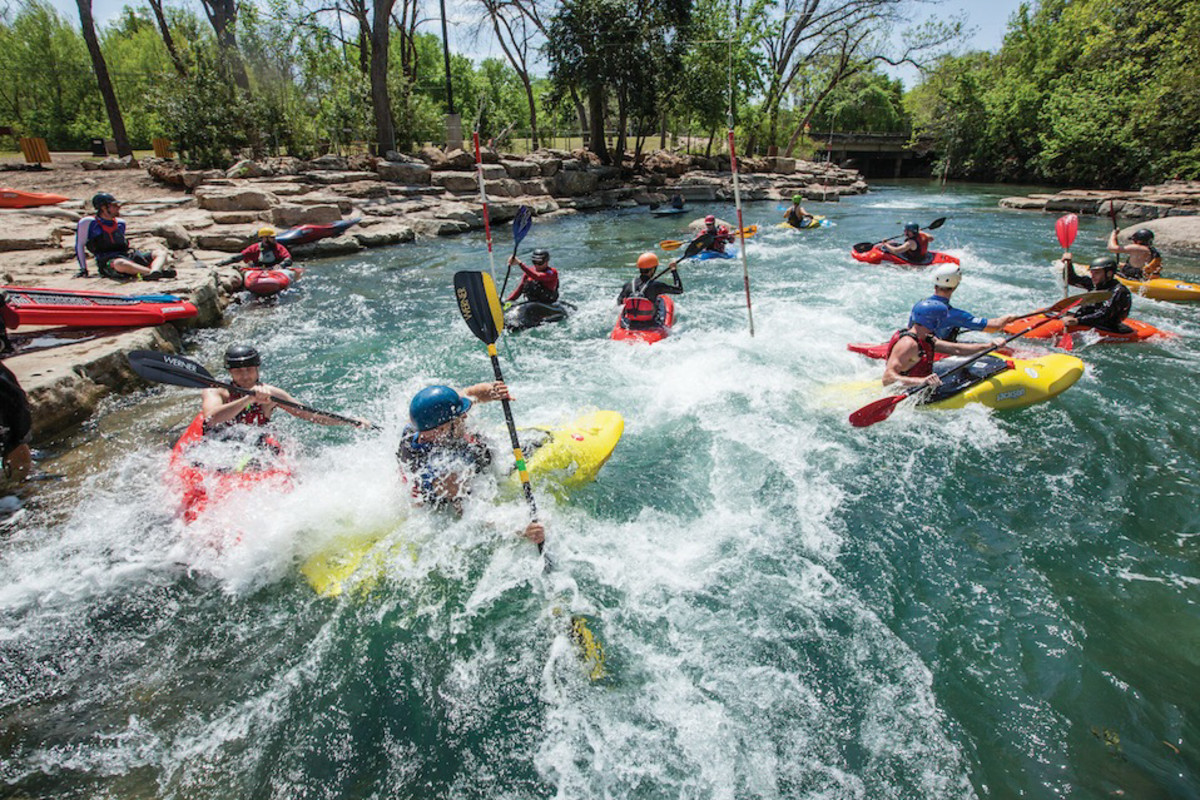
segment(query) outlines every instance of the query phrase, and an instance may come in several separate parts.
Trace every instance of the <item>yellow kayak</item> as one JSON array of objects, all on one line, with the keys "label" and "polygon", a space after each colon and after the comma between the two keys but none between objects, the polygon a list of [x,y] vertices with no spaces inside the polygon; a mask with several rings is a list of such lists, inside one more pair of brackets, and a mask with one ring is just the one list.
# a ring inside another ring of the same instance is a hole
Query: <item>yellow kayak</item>
[{"label": "yellow kayak", "polygon": [[[602,410],[586,414],[564,425],[527,429],[541,433],[544,438],[527,458],[527,466],[535,491],[547,491],[557,496],[592,482],[613,452],[623,433],[624,421],[619,412]],[[335,538],[302,564],[301,572],[317,593],[328,598],[340,595],[350,580],[365,566],[370,566],[375,574],[381,572],[387,560],[394,558],[397,550],[408,549],[408,555],[415,561],[417,552],[411,543],[385,542],[404,525],[398,521],[374,529],[346,534]],[[510,482],[513,495],[521,487],[514,471]],[[523,444],[531,437],[527,433],[522,436]],[[375,581],[359,581],[369,587]]]},{"label": "yellow kayak", "polygon": [[1117,275],[1117,279],[1135,294],[1154,300],[1181,302],[1200,302],[1200,284],[1191,283],[1161,278],[1156,278],[1145,281],[1134,281]]},{"label": "yellow kayak", "polygon": [[785,221],[777,224],[775,227],[780,228],[787,228],[797,230],[809,229],[823,227],[831,227],[834,223],[822,215],[813,215],[810,219],[809,223],[800,227],[794,226]]}]

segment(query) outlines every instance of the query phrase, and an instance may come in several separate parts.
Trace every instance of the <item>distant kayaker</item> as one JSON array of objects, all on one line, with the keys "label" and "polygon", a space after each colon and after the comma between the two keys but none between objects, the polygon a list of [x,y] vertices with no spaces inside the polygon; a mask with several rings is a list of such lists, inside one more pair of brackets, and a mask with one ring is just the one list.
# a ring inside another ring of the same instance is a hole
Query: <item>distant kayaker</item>
[{"label": "distant kayaker", "polygon": [[704,219],[705,227],[696,238],[710,237],[704,246],[705,250],[724,253],[726,245],[735,242],[735,237],[725,225],[718,226],[714,215],[709,215]]},{"label": "distant kayaker", "polygon": [[1076,275],[1071,252],[1065,252],[1062,259],[1068,284],[1092,291],[1111,291],[1109,298],[1103,302],[1080,307],[1074,314],[1062,317],[1064,326],[1088,326],[1109,332],[1127,334],[1134,330],[1123,323],[1131,311],[1132,297],[1131,291],[1116,279],[1118,264],[1116,257],[1111,255],[1101,256],[1091,261],[1088,278]]},{"label": "distant kayaker", "polygon": [[1112,254],[1128,254],[1128,259],[1120,268],[1121,275],[1127,279],[1137,281],[1146,281],[1160,277],[1161,267],[1161,253],[1153,246],[1154,232],[1144,228],[1134,232],[1131,237],[1132,243],[1124,246],[1118,243],[1118,232],[1115,228],[1110,235],[1107,248]]},{"label": "distant kayaker", "polygon": [[224,388],[217,387],[206,389],[202,395],[202,410],[206,434],[234,425],[266,426],[277,407],[296,417],[323,425],[355,425],[368,428],[371,424],[361,419],[356,423],[330,417],[317,413],[277,404],[276,400],[298,402],[284,390],[259,382],[261,357],[257,349],[246,344],[234,344],[226,350],[224,361],[233,385],[250,391],[250,394],[235,394]]},{"label": "distant kayaker", "polygon": [[76,277],[88,277],[86,259],[88,251],[95,257],[99,274],[103,277],[118,280],[156,280],[176,277],[176,269],[163,267],[169,254],[162,250],[132,250],[126,238],[126,226],[124,221],[118,218],[121,205],[111,193],[101,192],[92,197],[92,204],[96,212],[95,216],[86,216],[79,221],[76,232],[76,255],[79,268]]},{"label": "distant kayaker", "polygon": [[518,265],[523,273],[522,279],[513,292],[504,300],[511,303],[523,295],[530,302],[552,304],[557,302],[559,297],[559,277],[556,269],[550,266],[550,254],[548,250],[538,248],[531,253],[532,269],[514,256],[509,257],[509,266]]},{"label": "distant kayaker", "polygon": [[670,261],[668,267],[673,279],[673,284],[669,285],[653,279],[655,271],[659,265],[659,259],[654,252],[645,252],[640,255],[637,262],[638,276],[624,285],[617,298],[617,302],[622,305],[621,316],[625,325],[632,329],[648,329],[663,325],[663,306],[658,301],[659,295],[683,293],[683,287],[677,269],[677,260]]},{"label": "distant kayaker", "polygon": [[271,227],[262,227],[257,234],[259,241],[249,246],[236,255],[216,263],[219,267],[241,261],[253,267],[268,268],[286,268],[292,266],[292,258],[289,251],[281,244],[276,241],[276,230]]},{"label": "distant kayaker", "polygon": [[879,247],[914,264],[924,264],[928,258],[929,246],[934,237],[930,234],[921,230],[919,224],[915,222],[909,222],[904,227],[904,240],[901,244],[895,245],[885,242],[880,243]]},{"label": "distant kayaker", "polygon": [[672,208],[682,210],[686,204],[681,194],[675,194],[669,201]]},{"label": "distant kayaker", "polygon": [[882,381],[885,386],[897,383],[909,386],[929,385],[937,387],[941,382],[939,376],[932,371],[936,352],[951,355],[970,355],[990,348],[1002,341],[998,339],[991,343],[970,344],[946,341],[935,337],[934,331],[945,322],[949,314],[949,306],[939,298],[928,298],[917,303],[911,310],[908,329],[897,330],[890,340],[885,370]]},{"label": "distant kayaker", "polygon": [[[463,501],[469,496],[473,479],[493,463],[494,457],[487,443],[466,427],[466,415],[472,404],[513,399],[504,382],[472,384],[460,393],[445,385],[428,386],[413,396],[409,408],[410,422],[403,430],[397,456],[403,468],[405,481],[411,484],[412,497],[417,501],[438,508],[453,508],[461,513]],[[540,545],[544,540],[544,525],[531,521],[522,532],[526,538]]]},{"label": "distant kayaker", "polygon": [[795,194],[792,199],[792,205],[788,207],[784,214],[784,219],[787,224],[795,228],[806,228],[812,225],[813,216],[802,207],[803,194]]},{"label": "distant kayaker", "polygon": [[23,481],[31,469],[32,458],[29,442],[31,437],[32,419],[27,397],[16,377],[4,364],[0,363],[0,452],[2,456],[5,477],[18,482]]},{"label": "distant kayaker", "polygon": [[948,310],[948,316],[933,333],[936,338],[950,342],[955,342],[961,330],[993,332],[1001,331],[1008,324],[1020,318],[1016,315],[1008,315],[996,318],[983,318],[974,316],[968,312],[951,306],[952,295],[961,282],[961,267],[956,264],[945,264],[934,270],[934,295],[929,300],[944,303]]}]

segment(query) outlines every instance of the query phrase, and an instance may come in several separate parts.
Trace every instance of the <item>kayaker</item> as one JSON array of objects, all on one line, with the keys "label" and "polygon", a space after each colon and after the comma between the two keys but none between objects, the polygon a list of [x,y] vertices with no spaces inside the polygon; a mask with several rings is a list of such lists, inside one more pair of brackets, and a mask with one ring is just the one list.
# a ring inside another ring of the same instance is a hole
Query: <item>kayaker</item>
[{"label": "kayaker", "polygon": [[951,306],[952,295],[961,282],[961,266],[956,264],[945,264],[934,270],[934,293],[928,300],[944,303],[949,311],[945,321],[933,332],[936,338],[950,342],[956,342],[959,334],[963,329],[974,331],[994,332],[1001,331],[1007,325],[1021,317],[1014,315],[1008,315],[997,318],[983,318],[975,316],[966,311]]},{"label": "kayaker", "polygon": [[929,246],[934,237],[930,234],[921,230],[919,224],[915,222],[909,222],[904,227],[904,242],[895,246],[887,242],[880,243],[879,247],[914,264],[924,264],[928,257]]},{"label": "kayaker", "polygon": [[1092,291],[1111,291],[1110,297],[1102,302],[1081,307],[1073,314],[1062,317],[1064,326],[1088,326],[1109,332],[1127,334],[1134,330],[1123,323],[1131,311],[1132,297],[1131,291],[1115,278],[1119,265],[1114,255],[1101,256],[1091,261],[1088,278],[1076,275],[1071,252],[1065,252],[1062,259],[1068,284]]},{"label": "kayaker", "polygon": [[289,251],[281,244],[276,241],[276,230],[271,227],[263,227],[258,230],[257,235],[259,241],[249,246],[236,255],[216,263],[218,267],[241,261],[253,267],[266,268],[286,268],[292,266],[292,258]]},{"label": "kayaker", "polygon": [[927,385],[937,387],[941,382],[939,376],[932,371],[936,352],[951,355],[970,355],[991,348],[1004,340],[998,339],[990,343],[971,344],[946,341],[935,337],[934,331],[945,322],[949,314],[949,306],[940,299],[928,298],[917,303],[911,310],[908,328],[896,331],[889,342],[887,359],[882,381],[885,386],[897,383],[909,386]]},{"label": "kayaker", "polygon": [[23,481],[31,469],[32,458],[29,442],[31,437],[32,419],[27,397],[16,377],[4,364],[0,362],[0,453],[2,457],[5,477],[18,482]]},{"label": "kayaker", "polygon": [[162,250],[132,250],[126,238],[126,226],[124,221],[118,218],[121,205],[111,193],[102,192],[94,195],[91,202],[96,212],[95,216],[86,216],[79,221],[76,232],[76,255],[79,268],[76,277],[88,277],[86,258],[88,251],[96,258],[97,270],[102,277],[118,280],[156,280],[176,277],[176,270],[172,268],[163,268],[169,253]]},{"label": "kayaker", "polygon": [[659,295],[683,293],[683,287],[677,269],[678,260],[669,261],[668,267],[673,279],[673,284],[669,285],[654,279],[654,274],[659,265],[659,259],[654,252],[645,252],[640,255],[637,261],[638,276],[624,285],[616,301],[622,305],[621,316],[626,326],[632,329],[647,329],[663,325],[663,308],[658,302]]},{"label": "kayaker", "polygon": [[675,194],[669,201],[672,208],[677,209],[683,209],[685,204],[684,199],[681,194]]},{"label": "kayaker", "polygon": [[510,256],[508,265],[519,265],[523,273],[522,279],[513,292],[504,300],[510,304],[523,294],[528,301],[549,304],[557,303],[559,296],[559,277],[556,269],[550,266],[550,254],[548,250],[539,248],[531,253],[532,269],[514,256]]},{"label": "kayaker", "polygon": [[279,405],[276,400],[297,401],[284,390],[259,382],[261,357],[257,349],[246,344],[233,344],[226,350],[224,361],[233,385],[243,389],[250,390],[250,394],[235,394],[224,388],[216,387],[204,390],[202,397],[205,433],[209,434],[233,425],[266,426],[277,407],[296,417],[323,425],[342,425],[355,424],[359,427],[367,427],[371,424],[361,419],[355,423],[288,406]]},{"label": "kayaker", "polygon": [[1128,259],[1120,268],[1121,275],[1129,280],[1146,281],[1160,277],[1161,265],[1161,255],[1157,249],[1153,247],[1154,232],[1144,228],[1134,232],[1131,237],[1132,244],[1122,246],[1118,241],[1118,232],[1115,228],[1110,235],[1107,248],[1112,254],[1128,254]]},{"label": "kayaker", "polygon": [[717,226],[715,215],[708,215],[705,219],[705,228],[693,241],[706,237],[710,237],[705,244],[704,250],[724,253],[727,244],[732,244],[736,239],[725,225]]},{"label": "kayaker", "polygon": [[797,194],[792,197],[792,205],[784,212],[784,219],[787,224],[795,228],[806,228],[810,226],[814,217],[801,206],[803,195]]},{"label": "kayaker", "polygon": [[[445,385],[429,386],[415,394],[409,405],[410,422],[403,430],[397,456],[404,471],[404,480],[411,483],[413,499],[439,509],[449,507],[461,512],[463,502],[469,495],[473,478],[484,471],[492,464],[494,457],[486,442],[466,427],[466,414],[473,404],[513,399],[504,382],[472,384],[460,393]],[[522,532],[525,537],[538,544],[544,542],[544,526],[531,521]]]}]

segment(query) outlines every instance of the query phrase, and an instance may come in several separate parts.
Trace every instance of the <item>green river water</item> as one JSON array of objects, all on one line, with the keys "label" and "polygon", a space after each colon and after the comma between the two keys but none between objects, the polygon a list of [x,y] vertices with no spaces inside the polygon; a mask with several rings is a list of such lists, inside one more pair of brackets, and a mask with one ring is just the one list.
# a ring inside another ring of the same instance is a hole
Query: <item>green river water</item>
[{"label": "green river water", "polygon": [[[450,282],[454,270],[488,268],[482,233],[317,262],[279,305],[239,307],[227,328],[195,334],[193,356],[216,372],[229,342],[254,341],[264,353],[264,378],[314,406],[374,419],[384,430],[366,434],[284,418],[275,428],[296,450],[296,491],[242,496],[185,530],[164,475],[170,446],[199,406],[198,392],[162,387],[110,402],[107,415],[43,454],[42,469],[69,477],[24,489],[25,509],[0,542],[0,795],[15,797],[182,798],[1179,798],[1200,797],[1200,443],[1193,432],[1200,387],[1200,308],[1135,299],[1133,316],[1182,336],[1167,342],[1111,346],[1076,337],[1085,377],[1057,400],[1015,412],[901,410],[883,424],[854,430],[845,419],[858,403],[824,387],[878,376],[882,365],[845,351],[847,341],[883,341],[930,290],[928,275],[854,263],[848,245],[949,215],[934,244],[962,258],[965,277],[954,304],[984,315],[1034,310],[1063,296],[1049,265],[1058,253],[1053,216],[998,210],[995,201],[1015,187],[897,183],[836,204],[811,204],[838,226],[805,232],[776,229],[777,203],[748,203],[745,220],[764,226],[749,248],[756,336],[748,336],[739,260],[685,264],[675,334],[650,348],[609,341],[617,291],[637,253],[663,238],[685,238],[679,221],[633,209],[536,221],[522,248],[549,247],[576,312],[566,323],[508,337],[500,352],[519,425],[567,421],[581,409],[612,408],[626,416],[625,436],[596,482],[561,502],[540,493],[556,568],[544,574],[533,547],[514,535],[527,514],[517,499],[490,501],[488,484],[460,519],[407,507],[394,454],[410,396],[431,382],[464,386],[491,377],[485,350],[460,320]],[[297,564],[340,534],[382,529],[383,578],[334,600],[315,596]],[[610,676],[593,684],[579,667],[564,614],[585,614],[607,649]],[[1080,261],[1101,253],[1108,220],[1083,218],[1074,251]],[[499,406],[474,409],[472,422],[507,454]],[[1170,259],[1166,272],[1200,281],[1200,263]],[[512,244],[505,228],[497,233],[498,269]]]}]

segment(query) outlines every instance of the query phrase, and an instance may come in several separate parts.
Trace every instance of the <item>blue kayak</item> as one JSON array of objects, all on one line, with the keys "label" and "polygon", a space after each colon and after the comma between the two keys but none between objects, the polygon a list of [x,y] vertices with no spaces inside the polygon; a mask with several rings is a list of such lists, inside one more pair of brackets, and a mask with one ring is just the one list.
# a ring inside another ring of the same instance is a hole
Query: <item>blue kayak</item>
[{"label": "blue kayak", "polygon": [[656,217],[661,216],[666,216],[686,213],[689,209],[685,208],[665,207],[660,207],[655,209],[651,209],[651,214]]},{"label": "blue kayak", "polygon": [[700,260],[723,259],[731,259],[736,257],[736,253],[715,251],[711,250],[705,250],[694,256],[695,259]]}]

